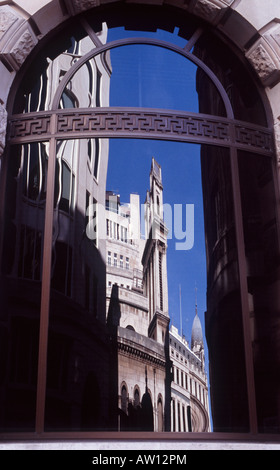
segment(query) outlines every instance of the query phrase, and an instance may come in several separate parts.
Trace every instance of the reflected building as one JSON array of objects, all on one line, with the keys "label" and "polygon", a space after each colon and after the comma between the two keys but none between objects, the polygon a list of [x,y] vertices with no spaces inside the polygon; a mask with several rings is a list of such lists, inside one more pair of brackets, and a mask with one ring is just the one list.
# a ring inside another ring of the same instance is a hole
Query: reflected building
[{"label": "reflected building", "polygon": [[167,274],[166,260],[167,230],[163,221],[163,205],[161,168],[153,158],[150,175],[150,184],[145,203],[145,224],[146,236],[141,238],[140,219],[140,202],[138,194],[130,194],[130,204],[121,204],[119,195],[107,192],[106,230],[107,236],[107,298],[108,326],[112,324],[116,327],[118,359],[118,402],[120,430],[165,431],[170,430],[170,395],[171,365],[169,361],[168,338],[169,317],[168,311]]},{"label": "reflected building", "polygon": [[[145,204],[145,236],[141,238],[140,221],[140,202],[138,194],[130,194],[130,204],[120,203],[120,195],[108,191],[106,207],[107,247],[107,301],[108,323],[113,322],[117,336],[118,364],[119,423],[121,430],[147,430],[181,432],[210,432],[208,397],[208,387],[205,366],[204,349],[201,324],[196,310],[192,331],[191,348],[173,325],[169,331],[167,271],[166,257],[167,243],[167,229],[163,220],[163,192],[161,168],[153,158],[150,175],[150,188],[147,194]],[[150,420],[146,421],[145,405],[150,408]]]},{"label": "reflected building", "polygon": [[[209,355],[211,403],[214,431],[225,431],[247,432],[249,428],[248,401],[243,334],[243,324],[239,276],[238,245],[236,234],[231,162],[228,150],[221,147],[217,148],[203,145],[201,152],[202,186],[203,190],[207,265],[207,310],[205,318],[205,325]],[[276,175],[273,161],[258,153],[239,150],[236,153],[238,164],[238,177],[240,182],[241,212],[239,219],[243,226],[246,263],[247,296],[253,357],[253,374],[255,381],[257,424],[259,432],[279,432],[280,415],[279,411],[280,381],[275,372],[279,367],[279,291],[279,250],[275,188]],[[203,40],[197,45],[195,53],[211,68],[226,89],[236,118],[259,125],[267,125],[264,106],[252,78],[229,50],[212,39],[207,44]],[[225,116],[225,111],[215,89],[203,72],[199,71],[197,75],[197,86],[200,112]],[[214,59],[211,53],[214,48],[217,53]]]},{"label": "reflected building", "polygon": [[[106,324],[106,278],[105,239],[101,235],[105,230],[103,215],[93,212],[96,203],[105,206],[105,187],[108,157],[108,139],[94,139],[65,140],[57,141],[54,183],[51,280],[49,315],[47,380],[45,411],[45,430],[92,430],[117,428],[116,416],[113,411],[114,377],[111,372],[112,347]],[[41,294],[46,200],[46,183],[49,166],[49,143],[41,142],[27,143],[13,147],[8,164],[4,171],[7,175],[6,192],[6,208],[4,228],[4,247],[1,270],[1,349],[2,353],[0,393],[1,399],[0,426],[2,430],[32,430],[35,425],[35,417]],[[52,58],[47,58],[42,65],[38,62],[37,68],[22,85],[16,104],[17,111],[28,113],[51,109],[53,98],[60,81],[75,62],[94,46],[89,38],[72,37],[65,51]],[[110,62],[109,56],[104,55],[87,62],[67,85],[61,97],[60,109],[89,106],[109,105]],[[90,239],[86,234],[92,219],[96,219],[95,236]],[[100,41],[106,42],[106,28],[98,34]]]}]

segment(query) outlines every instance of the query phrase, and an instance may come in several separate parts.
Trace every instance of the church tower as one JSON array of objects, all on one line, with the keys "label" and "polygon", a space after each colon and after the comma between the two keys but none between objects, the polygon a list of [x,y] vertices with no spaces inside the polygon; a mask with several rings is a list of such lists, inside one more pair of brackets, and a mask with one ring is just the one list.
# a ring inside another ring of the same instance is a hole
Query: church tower
[{"label": "church tower", "polygon": [[163,192],[161,167],[153,157],[152,161],[150,175],[150,188],[147,192],[145,204],[145,222],[146,242],[142,258],[143,270],[143,275],[145,292],[148,298],[149,306],[149,316],[150,324],[148,333],[150,337],[162,344],[166,344],[166,339],[168,332],[169,325],[168,302],[167,269],[166,253],[167,251],[167,234],[168,232],[163,219]]}]

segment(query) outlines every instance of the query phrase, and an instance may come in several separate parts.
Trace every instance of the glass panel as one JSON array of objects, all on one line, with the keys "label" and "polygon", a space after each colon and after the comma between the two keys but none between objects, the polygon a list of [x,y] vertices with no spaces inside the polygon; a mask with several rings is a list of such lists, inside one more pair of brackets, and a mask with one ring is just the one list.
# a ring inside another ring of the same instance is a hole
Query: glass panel
[{"label": "glass panel", "polygon": [[[78,59],[95,47],[93,43],[81,26],[76,22],[75,26],[60,32],[56,38],[47,45],[33,64],[29,67],[27,72],[22,80],[17,92],[14,104],[13,113],[23,113],[47,110],[51,109],[54,95],[59,84],[67,72]],[[90,95],[95,78],[93,75],[95,71],[94,61],[92,61],[91,66],[88,67],[87,74],[83,76],[83,84],[77,80],[74,84],[70,84],[64,91],[60,104],[60,108],[87,107],[91,101]],[[107,32],[106,24],[104,23],[103,28],[100,24],[99,40],[106,42]]]},{"label": "glass panel", "polygon": [[110,52],[112,67],[112,73],[110,81],[110,106],[134,106],[154,108],[163,108],[197,112],[198,108],[197,96],[195,92],[196,70],[198,68],[185,58],[174,52],[156,46],[137,45],[133,46],[125,47],[115,49]]},{"label": "glass panel", "polygon": [[45,210],[45,191],[48,157],[48,145],[43,142],[12,147],[9,158],[7,172],[5,201],[6,201],[5,221],[1,228],[3,232],[3,251],[1,267],[0,314],[1,320],[0,334],[1,338],[1,400],[0,427],[1,431],[34,431],[35,421],[39,327],[41,284],[44,222]]},{"label": "glass panel", "polygon": [[[45,430],[96,430],[109,428],[107,408],[112,405],[108,395],[105,401],[103,387],[110,391],[111,370],[110,355],[110,337],[106,328],[105,261],[103,256],[105,240],[101,236],[97,238],[104,223],[103,213],[95,203],[105,204],[105,186],[108,152],[108,143],[105,139],[100,142],[94,139],[61,141],[57,142],[57,156],[53,238],[50,320],[49,329]],[[102,166],[98,168],[99,182],[95,177],[97,151],[102,153]]]},{"label": "glass panel", "polygon": [[[86,152],[88,140],[58,142],[57,160],[63,159],[62,147],[72,163],[69,171],[76,169],[75,209],[72,215],[60,209],[58,197],[54,210],[54,245],[53,250],[46,409],[46,430],[121,430],[171,430],[172,399],[177,401],[179,392],[186,397],[180,405],[181,430],[186,429],[188,407],[192,408],[192,430],[210,431],[207,373],[208,361],[206,342],[201,336],[191,343],[194,317],[198,316],[204,325],[206,276],[199,147],[176,143],[138,140],[110,140],[109,169],[107,176],[108,141],[100,139],[102,154],[98,185],[86,164]],[[178,379],[170,376],[170,361],[171,349],[178,369]],[[153,217],[161,222],[159,232],[151,223]],[[152,246],[160,250],[153,251],[153,257],[144,258]],[[158,286],[151,289],[152,279],[158,279]],[[199,401],[198,410],[194,408],[194,399]],[[186,234],[194,232],[193,221],[197,227],[192,237]],[[152,191],[157,183],[157,197]],[[150,240],[150,229],[156,231]],[[195,280],[198,286],[197,295],[195,291]],[[182,283],[181,298],[178,288]],[[168,240],[167,259],[165,248]],[[194,220],[191,208],[194,204]],[[128,370],[134,370],[133,378]],[[152,155],[159,155],[156,161]]]},{"label": "glass panel", "polygon": [[198,111],[197,95],[188,91],[195,90],[196,74],[197,67],[184,57],[174,52],[161,47],[146,45],[131,45],[116,48],[101,54],[90,60],[79,69],[67,85],[63,94],[60,104],[60,108],[82,107],[119,106],[159,108],[175,109],[196,112]]},{"label": "glass panel", "polygon": [[279,294],[280,290],[279,267],[279,237],[272,161],[264,156],[239,152],[239,162],[241,183],[246,252],[248,269],[248,285],[250,305],[251,330],[254,359],[258,421],[259,431],[269,433],[279,433],[280,427],[280,420],[278,404],[278,398],[280,393],[278,376],[275,372],[279,366],[279,343],[278,339],[279,323]]}]

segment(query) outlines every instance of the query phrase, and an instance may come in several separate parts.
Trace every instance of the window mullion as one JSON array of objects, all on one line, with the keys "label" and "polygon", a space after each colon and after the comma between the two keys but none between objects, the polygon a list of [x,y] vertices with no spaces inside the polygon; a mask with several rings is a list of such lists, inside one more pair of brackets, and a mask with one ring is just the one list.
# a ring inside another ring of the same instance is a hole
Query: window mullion
[{"label": "window mullion", "polygon": [[48,169],[47,178],[47,189],[46,196],[45,219],[44,236],[43,257],[42,284],[41,298],[40,321],[39,344],[37,387],[36,420],[36,432],[41,434],[44,430],[45,405],[46,391],[47,365],[48,330],[49,322],[50,287],[51,279],[52,246],[53,224],[54,191],[55,183],[56,149],[56,139],[54,136],[56,132],[57,122],[57,117],[54,113],[51,117],[50,128],[52,136],[50,140]]}]

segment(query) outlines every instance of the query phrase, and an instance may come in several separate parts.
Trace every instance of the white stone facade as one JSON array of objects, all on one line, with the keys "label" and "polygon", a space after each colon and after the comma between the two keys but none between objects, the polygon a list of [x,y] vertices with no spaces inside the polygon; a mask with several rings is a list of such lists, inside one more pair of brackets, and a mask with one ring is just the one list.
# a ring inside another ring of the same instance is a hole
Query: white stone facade
[{"label": "white stone facade", "polygon": [[203,360],[191,349],[185,338],[180,335],[177,328],[172,325],[169,332],[170,340],[170,357],[173,364],[173,380],[171,388],[171,395],[172,399],[171,410],[171,430],[175,432],[210,432],[210,426],[209,404],[208,391],[208,382]]},{"label": "white stone facade", "polygon": [[[280,50],[279,31],[280,13],[278,0],[201,0],[153,0],[136,0],[128,3],[141,4],[170,5],[178,7],[179,11],[189,12],[207,22],[235,48],[260,85],[264,95],[267,99],[270,126],[274,128],[274,134],[277,159],[280,163],[280,128],[279,124],[280,114]],[[73,16],[99,6],[118,4],[118,0],[86,0],[78,2],[74,0],[66,0],[62,2],[55,0],[5,0],[0,2],[0,74],[1,78],[0,89],[0,156],[5,152],[9,94],[14,81],[26,60],[53,30]],[[165,443],[159,444],[160,447],[165,448]],[[114,277],[111,282],[116,281],[118,277]],[[177,444],[176,448],[181,448],[181,444]],[[100,442],[96,447],[101,448]],[[127,285],[131,286],[131,280]],[[91,449],[94,443],[90,443]]]}]

